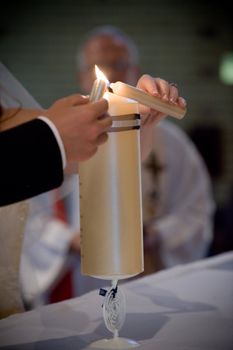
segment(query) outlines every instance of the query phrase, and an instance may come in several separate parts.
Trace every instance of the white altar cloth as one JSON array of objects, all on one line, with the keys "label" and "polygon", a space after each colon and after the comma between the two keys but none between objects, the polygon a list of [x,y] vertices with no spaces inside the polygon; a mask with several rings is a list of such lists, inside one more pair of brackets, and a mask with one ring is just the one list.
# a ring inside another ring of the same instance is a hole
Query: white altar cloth
[{"label": "white altar cloth", "polygon": [[[142,345],[137,349],[154,350],[233,350],[233,251],[221,255],[183,266],[180,266],[122,284],[121,287],[126,296],[127,316],[123,327],[119,336],[134,339]],[[89,344],[97,339],[111,338],[111,334],[105,327],[102,314],[102,299],[97,290],[68,301],[41,307],[35,310],[11,316],[0,321],[0,349],[9,350],[73,350],[90,349]]]}]

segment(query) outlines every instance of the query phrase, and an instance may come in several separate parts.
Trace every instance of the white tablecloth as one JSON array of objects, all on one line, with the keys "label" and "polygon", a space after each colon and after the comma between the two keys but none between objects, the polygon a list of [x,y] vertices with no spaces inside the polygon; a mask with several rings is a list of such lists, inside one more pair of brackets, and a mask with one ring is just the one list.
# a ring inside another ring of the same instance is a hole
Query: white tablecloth
[{"label": "white tablecloth", "polygon": [[[218,256],[187,265],[178,267],[125,283],[121,287],[126,296],[127,313],[124,325],[120,332],[120,336],[134,339],[141,344],[141,349],[152,350],[233,350],[233,251]],[[0,349],[9,350],[54,350],[71,350],[90,349],[89,344],[93,341],[104,338],[111,338],[111,334],[104,325],[101,306],[104,298],[99,296],[97,290],[80,297],[64,302],[42,307],[36,310],[12,316],[0,321]]]}]

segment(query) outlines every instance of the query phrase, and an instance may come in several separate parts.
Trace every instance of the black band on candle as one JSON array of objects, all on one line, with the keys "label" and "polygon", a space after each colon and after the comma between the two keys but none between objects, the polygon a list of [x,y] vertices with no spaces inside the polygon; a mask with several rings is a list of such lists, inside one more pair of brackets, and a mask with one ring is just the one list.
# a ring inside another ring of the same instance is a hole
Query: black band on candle
[{"label": "black band on candle", "polygon": [[111,128],[107,131],[110,132],[117,132],[124,131],[135,130],[140,129],[140,115],[138,114],[128,114],[130,115],[113,116],[112,119],[113,122]]},{"label": "black band on candle", "polygon": [[131,127],[123,127],[111,128],[107,131],[110,132],[120,132],[134,130],[139,130],[140,128],[140,126],[135,126]]},{"label": "black band on candle", "polygon": [[113,121],[124,120],[140,120],[141,118],[140,119],[140,114],[126,114],[128,115],[112,116],[111,117]]}]

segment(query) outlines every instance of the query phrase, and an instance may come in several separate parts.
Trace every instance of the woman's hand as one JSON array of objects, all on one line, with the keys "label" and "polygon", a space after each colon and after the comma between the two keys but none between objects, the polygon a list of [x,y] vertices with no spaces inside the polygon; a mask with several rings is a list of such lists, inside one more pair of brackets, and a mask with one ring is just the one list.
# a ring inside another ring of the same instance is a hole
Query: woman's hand
[{"label": "woman's hand", "polygon": [[[138,88],[145,91],[153,96],[158,97],[162,100],[171,104],[172,105],[176,105],[181,107],[185,109],[186,105],[186,102],[184,98],[179,96],[179,92],[177,87],[174,83],[169,83],[165,80],[160,78],[153,78],[152,76],[145,74],[138,80],[137,87]],[[143,105],[140,105],[140,114],[142,117],[142,126],[157,123],[167,115],[154,109],[147,107]]]}]

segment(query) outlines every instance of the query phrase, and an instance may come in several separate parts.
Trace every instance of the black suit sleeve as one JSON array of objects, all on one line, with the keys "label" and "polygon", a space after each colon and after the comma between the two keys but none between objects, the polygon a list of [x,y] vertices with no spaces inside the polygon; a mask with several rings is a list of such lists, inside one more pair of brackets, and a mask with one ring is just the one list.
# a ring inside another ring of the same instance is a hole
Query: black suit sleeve
[{"label": "black suit sleeve", "polygon": [[0,150],[1,154],[0,159],[1,168],[0,173],[0,206],[17,202],[34,196],[60,186],[63,180],[63,171],[61,153],[55,137],[49,126],[43,121],[39,119],[25,123],[19,126],[0,133]]}]

